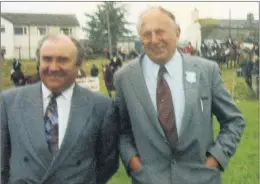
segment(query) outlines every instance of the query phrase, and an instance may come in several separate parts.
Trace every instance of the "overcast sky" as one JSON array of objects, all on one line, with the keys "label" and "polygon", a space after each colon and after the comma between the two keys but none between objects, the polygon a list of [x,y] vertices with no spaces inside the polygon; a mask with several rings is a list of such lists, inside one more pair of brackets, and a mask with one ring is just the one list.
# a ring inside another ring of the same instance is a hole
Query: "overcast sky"
[{"label": "overcast sky", "polygon": [[[169,10],[175,14],[177,21],[180,25],[182,30],[186,30],[187,26],[191,24],[191,11],[197,8],[199,11],[199,17],[202,18],[209,17],[219,19],[229,19],[229,9],[231,9],[231,19],[246,19],[247,13],[253,13],[255,19],[259,20],[259,2],[124,2],[128,7],[128,11],[127,20],[131,22],[136,23],[139,15],[143,11],[150,6],[159,5]],[[85,25],[86,20],[84,14],[85,12],[90,13],[96,12],[97,6],[101,2],[1,2],[1,12],[6,12],[41,13],[57,13],[72,14],[76,14],[81,26]],[[136,33],[135,26],[131,26],[130,29]],[[81,37],[83,37],[85,33],[81,32]]]}]

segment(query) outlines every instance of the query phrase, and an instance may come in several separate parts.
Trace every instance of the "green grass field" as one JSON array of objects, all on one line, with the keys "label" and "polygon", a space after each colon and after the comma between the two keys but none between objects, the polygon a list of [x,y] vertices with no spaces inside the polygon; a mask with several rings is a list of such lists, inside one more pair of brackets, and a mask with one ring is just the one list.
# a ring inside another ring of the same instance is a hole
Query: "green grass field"
[{"label": "green grass field", "polygon": [[[258,155],[259,147],[259,140],[258,142],[259,134],[259,130],[258,101],[255,94],[246,88],[245,82],[241,79],[237,79],[234,86],[235,86],[233,95],[236,101],[244,116],[246,123],[246,127],[240,144],[234,157],[231,159],[227,169],[223,174],[223,184],[255,184],[259,182],[259,159]],[[107,95],[104,83],[102,79],[101,68],[101,64],[108,62],[103,59],[97,59],[95,60],[90,60],[84,63],[82,67],[87,74],[89,74],[91,65],[94,63],[99,67],[100,71],[100,85],[101,93]],[[2,70],[1,74],[2,82],[2,89],[7,89],[13,86],[10,78],[11,62],[7,62],[1,65]],[[117,173],[113,177],[108,184],[130,184],[130,181],[126,174],[122,165],[121,166]],[[22,61],[22,68],[26,75],[30,75],[35,73],[36,69],[36,63],[31,61]],[[232,84],[233,74],[234,70],[228,70],[224,69],[222,75],[224,79],[225,85],[232,92]],[[214,121],[215,136],[217,134],[219,129],[218,125],[216,121]]]}]

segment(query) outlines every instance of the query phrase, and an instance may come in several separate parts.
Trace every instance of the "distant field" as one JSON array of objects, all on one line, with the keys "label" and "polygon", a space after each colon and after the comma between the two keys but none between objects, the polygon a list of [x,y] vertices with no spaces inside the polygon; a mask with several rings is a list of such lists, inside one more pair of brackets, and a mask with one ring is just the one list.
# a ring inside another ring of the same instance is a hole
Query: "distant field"
[{"label": "distant field", "polygon": [[[227,169],[223,175],[223,184],[256,184],[260,181],[258,180],[259,166],[259,157],[258,159],[259,151],[259,139],[258,107],[259,109],[258,102],[254,93],[247,89],[243,79],[237,79],[235,83],[235,88],[234,97],[245,118],[246,122],[246,126],[245,131],[240,144],[237,151],[236,155],[232,158]],[[102,63],[106,63],[108,60],[100,59],[95,60],[91,60],[84,63],[82,68],[83,68],[87,75],[90,73],[90,68],[93,63],[97,65],[100,71],[100,85],[101,93],[107,95],[104,83],[102,79],[101,68]],[[3,83],[2,89],[6,89],[12,87],[12,83],[10,79],[11,62],[3,64],[3,71],[1,75]],[[110,180],[109,184],[130,184],[130,180],[127,177],[122,165],[116,175]],[[26,75],[30,75],[35,73],[36,69],[36,63],[32,61],[23,61],[22,64],[22,68]],[[224,79],[225,85],[232,92],[232,82],[234,70],[230,70],[224,69],[222,74]],[[219,129],[218,124],[214,120],[215,130],[215,134],[217,134]]]}]

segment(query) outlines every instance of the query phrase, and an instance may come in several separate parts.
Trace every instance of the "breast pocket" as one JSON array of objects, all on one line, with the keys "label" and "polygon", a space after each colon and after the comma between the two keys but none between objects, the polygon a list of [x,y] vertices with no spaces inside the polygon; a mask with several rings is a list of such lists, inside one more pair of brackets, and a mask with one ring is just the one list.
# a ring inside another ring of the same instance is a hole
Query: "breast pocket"
[{"label": "breast pocket", "polygon": [[205,121],[208,122],[210,120],[211,114],[211,101],[209,97],[207,96],[201,96],[200,99],[200,110]]},{"label": "breast pocket", "polygon": [[205,87],[207,86],[202,87],[201,85],[200,90],[199,100],[200,106],[200,110],[202,114],[203,118],[205,121],[205,123],[209,122],[211,117],[211,91],[210,87]]}]

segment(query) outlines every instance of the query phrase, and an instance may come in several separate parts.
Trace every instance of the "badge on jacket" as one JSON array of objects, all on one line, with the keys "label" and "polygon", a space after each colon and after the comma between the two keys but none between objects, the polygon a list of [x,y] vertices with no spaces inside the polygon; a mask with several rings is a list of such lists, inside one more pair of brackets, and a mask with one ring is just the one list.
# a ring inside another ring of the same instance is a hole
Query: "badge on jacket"
[{"label": "badge on jacket", "polygon": [[186,72],[186,79],[190,84],[191,82],[191,84],[196,82],[196,73],[195,72],[187,71]]}]

